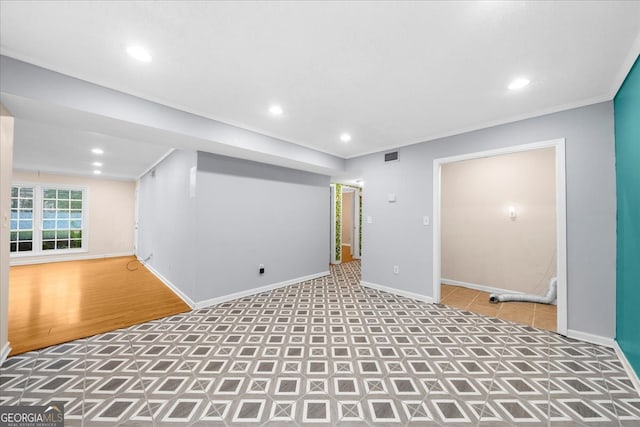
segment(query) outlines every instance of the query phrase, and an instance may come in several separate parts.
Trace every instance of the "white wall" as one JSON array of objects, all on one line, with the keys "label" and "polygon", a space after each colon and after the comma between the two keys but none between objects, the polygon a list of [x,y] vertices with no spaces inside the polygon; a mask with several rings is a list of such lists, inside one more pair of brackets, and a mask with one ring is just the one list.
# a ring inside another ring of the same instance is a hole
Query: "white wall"
[{"label": "white wall", "polygon": [[21,256],[12,258],[12,265],[37,262],[61,261],[69,259],[100,258],[100,257],[130,255],[134,253],[135,189],[135,181],[120,181],[89,177],[61,175],[40,173],[36,171],[22,171],[16,170],[13,174],[13,182],[40,184],[48,184],[82,186],[88,189],[88,242],[87,252],[33,256]]},{"label": "white wall", "polygon": [[[542,295],[546,292],[550,278],[555,276],[556,250],[555,148],[547,148],[443,164],[441,170],[441,243],[442,275],[444,279],[518,292]],[[509,217],[509,206],[515,208],[516,218]]]},{"label": "white wall", "polygon": [[13,143],[14,119],[1,103],[0,106],[0,204],[1,208],[0,213],[0,241],[3,243],[0,246],[0,365],[9,353],[8,330],[8,304],[9,282],[9,247],[8,243],[10,239],[10,197],[12,173]]},{"label": "white wall", "polygon": [[[363,244],[366,249],[362,262],[362,281],[383,285],[431,297],[433,286],[433,231],[431,226],[424,226],[422,219],[425,215],[433,216],[433,160],[458,155],[566,137],[567,252],[568,284],[568,329],[612,339],[615,333],[615,309],[616,205],[614,163],[613,110],[611,101],[409,146],[399,149],[400,161],[384,164],[382,152],[348,160],[347,167],[362,177],[366,184],[363,215],[372,217],[372,224],[363,221]],[[387,203],[387,196],[390,192],[397,195],[397,203]],[[393,274],[393,265],[400,265],[400,275]]]}]

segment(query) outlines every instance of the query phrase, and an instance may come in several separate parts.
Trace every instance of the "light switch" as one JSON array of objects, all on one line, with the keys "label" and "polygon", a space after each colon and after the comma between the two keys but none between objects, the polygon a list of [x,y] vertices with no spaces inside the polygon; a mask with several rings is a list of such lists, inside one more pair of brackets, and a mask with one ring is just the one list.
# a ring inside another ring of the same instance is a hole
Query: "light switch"
[{"label": "light switch", "polygon": [[372,224],[372,218],[371,216],[367,216],[367,222],[368,224]]},{"label": "light switch", "polygon": [[396,195],[393,193],[389,193],[388,196],[388,202],[392,203],[395,202],[396,202]]},{"label": "light switch", "polygon": [[423,225],[427,226],[430,225],[430,217],[428,216],[423,216]]}]

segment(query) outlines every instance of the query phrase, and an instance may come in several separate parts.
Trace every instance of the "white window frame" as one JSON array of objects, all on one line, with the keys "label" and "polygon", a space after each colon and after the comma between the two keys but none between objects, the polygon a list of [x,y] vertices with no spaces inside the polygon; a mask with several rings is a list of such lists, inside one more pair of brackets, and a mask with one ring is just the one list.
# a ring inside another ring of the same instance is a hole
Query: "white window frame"
[{"label": "white window frame", "polygon": [[[34,257],[83,253],[89,252],[88,238],[89,230],[88,216],[89,198],[89,189],[85,186],[72,185],[57,183],[39,183],[19,181],[20,182],[12,182],[11,186],[29,187],[33,188],[33,228],[32,251],[26,252],[10,252],[10,258]],[[55,249],[42,250],[43,216],[43,204],[44,196],[43,192],[45,188],[50,189],[63,190],[82,191],[83,195],[82,202],[82,243],[80,248]]]}]

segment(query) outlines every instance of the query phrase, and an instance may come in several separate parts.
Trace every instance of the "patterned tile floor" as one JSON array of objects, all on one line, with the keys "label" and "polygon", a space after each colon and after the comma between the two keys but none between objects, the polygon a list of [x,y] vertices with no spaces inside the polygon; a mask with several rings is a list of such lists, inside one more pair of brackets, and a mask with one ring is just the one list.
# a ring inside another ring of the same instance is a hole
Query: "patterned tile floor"
[{"label": "patterned tile floor", "polygon": [[439,305],[425,303],[359,286],[359,264],[351,263],[333,268],[329,276],[175,316],[9,358],[0,370],[0,405],[45,404],[52,400],[65,401],[66,426],[188,426],[328,426],[395,426],[482,425],[491,426],[536,425],[589,425],[640,426],[640,401],[613,350],[564,338],[556,334]]}]

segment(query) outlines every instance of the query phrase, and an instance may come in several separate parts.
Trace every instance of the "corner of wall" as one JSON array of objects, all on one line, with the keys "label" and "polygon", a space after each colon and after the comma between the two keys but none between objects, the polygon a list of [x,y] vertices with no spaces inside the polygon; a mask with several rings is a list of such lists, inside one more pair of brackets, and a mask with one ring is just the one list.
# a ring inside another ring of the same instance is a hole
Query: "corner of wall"
[{"label": "corner of wall", "polygon": [[2,104],[0,104],[0,206],[2,206],[2,210],[0,210],[0,240],[4,243],[0,247],[0,367],[10,352],[10,345],[8,339],[8,307],[9,285],[9,274],[10,262],[8,241],[10,236],[10,215],[9,208],[10,206],[13,159],[14,119]]}]

